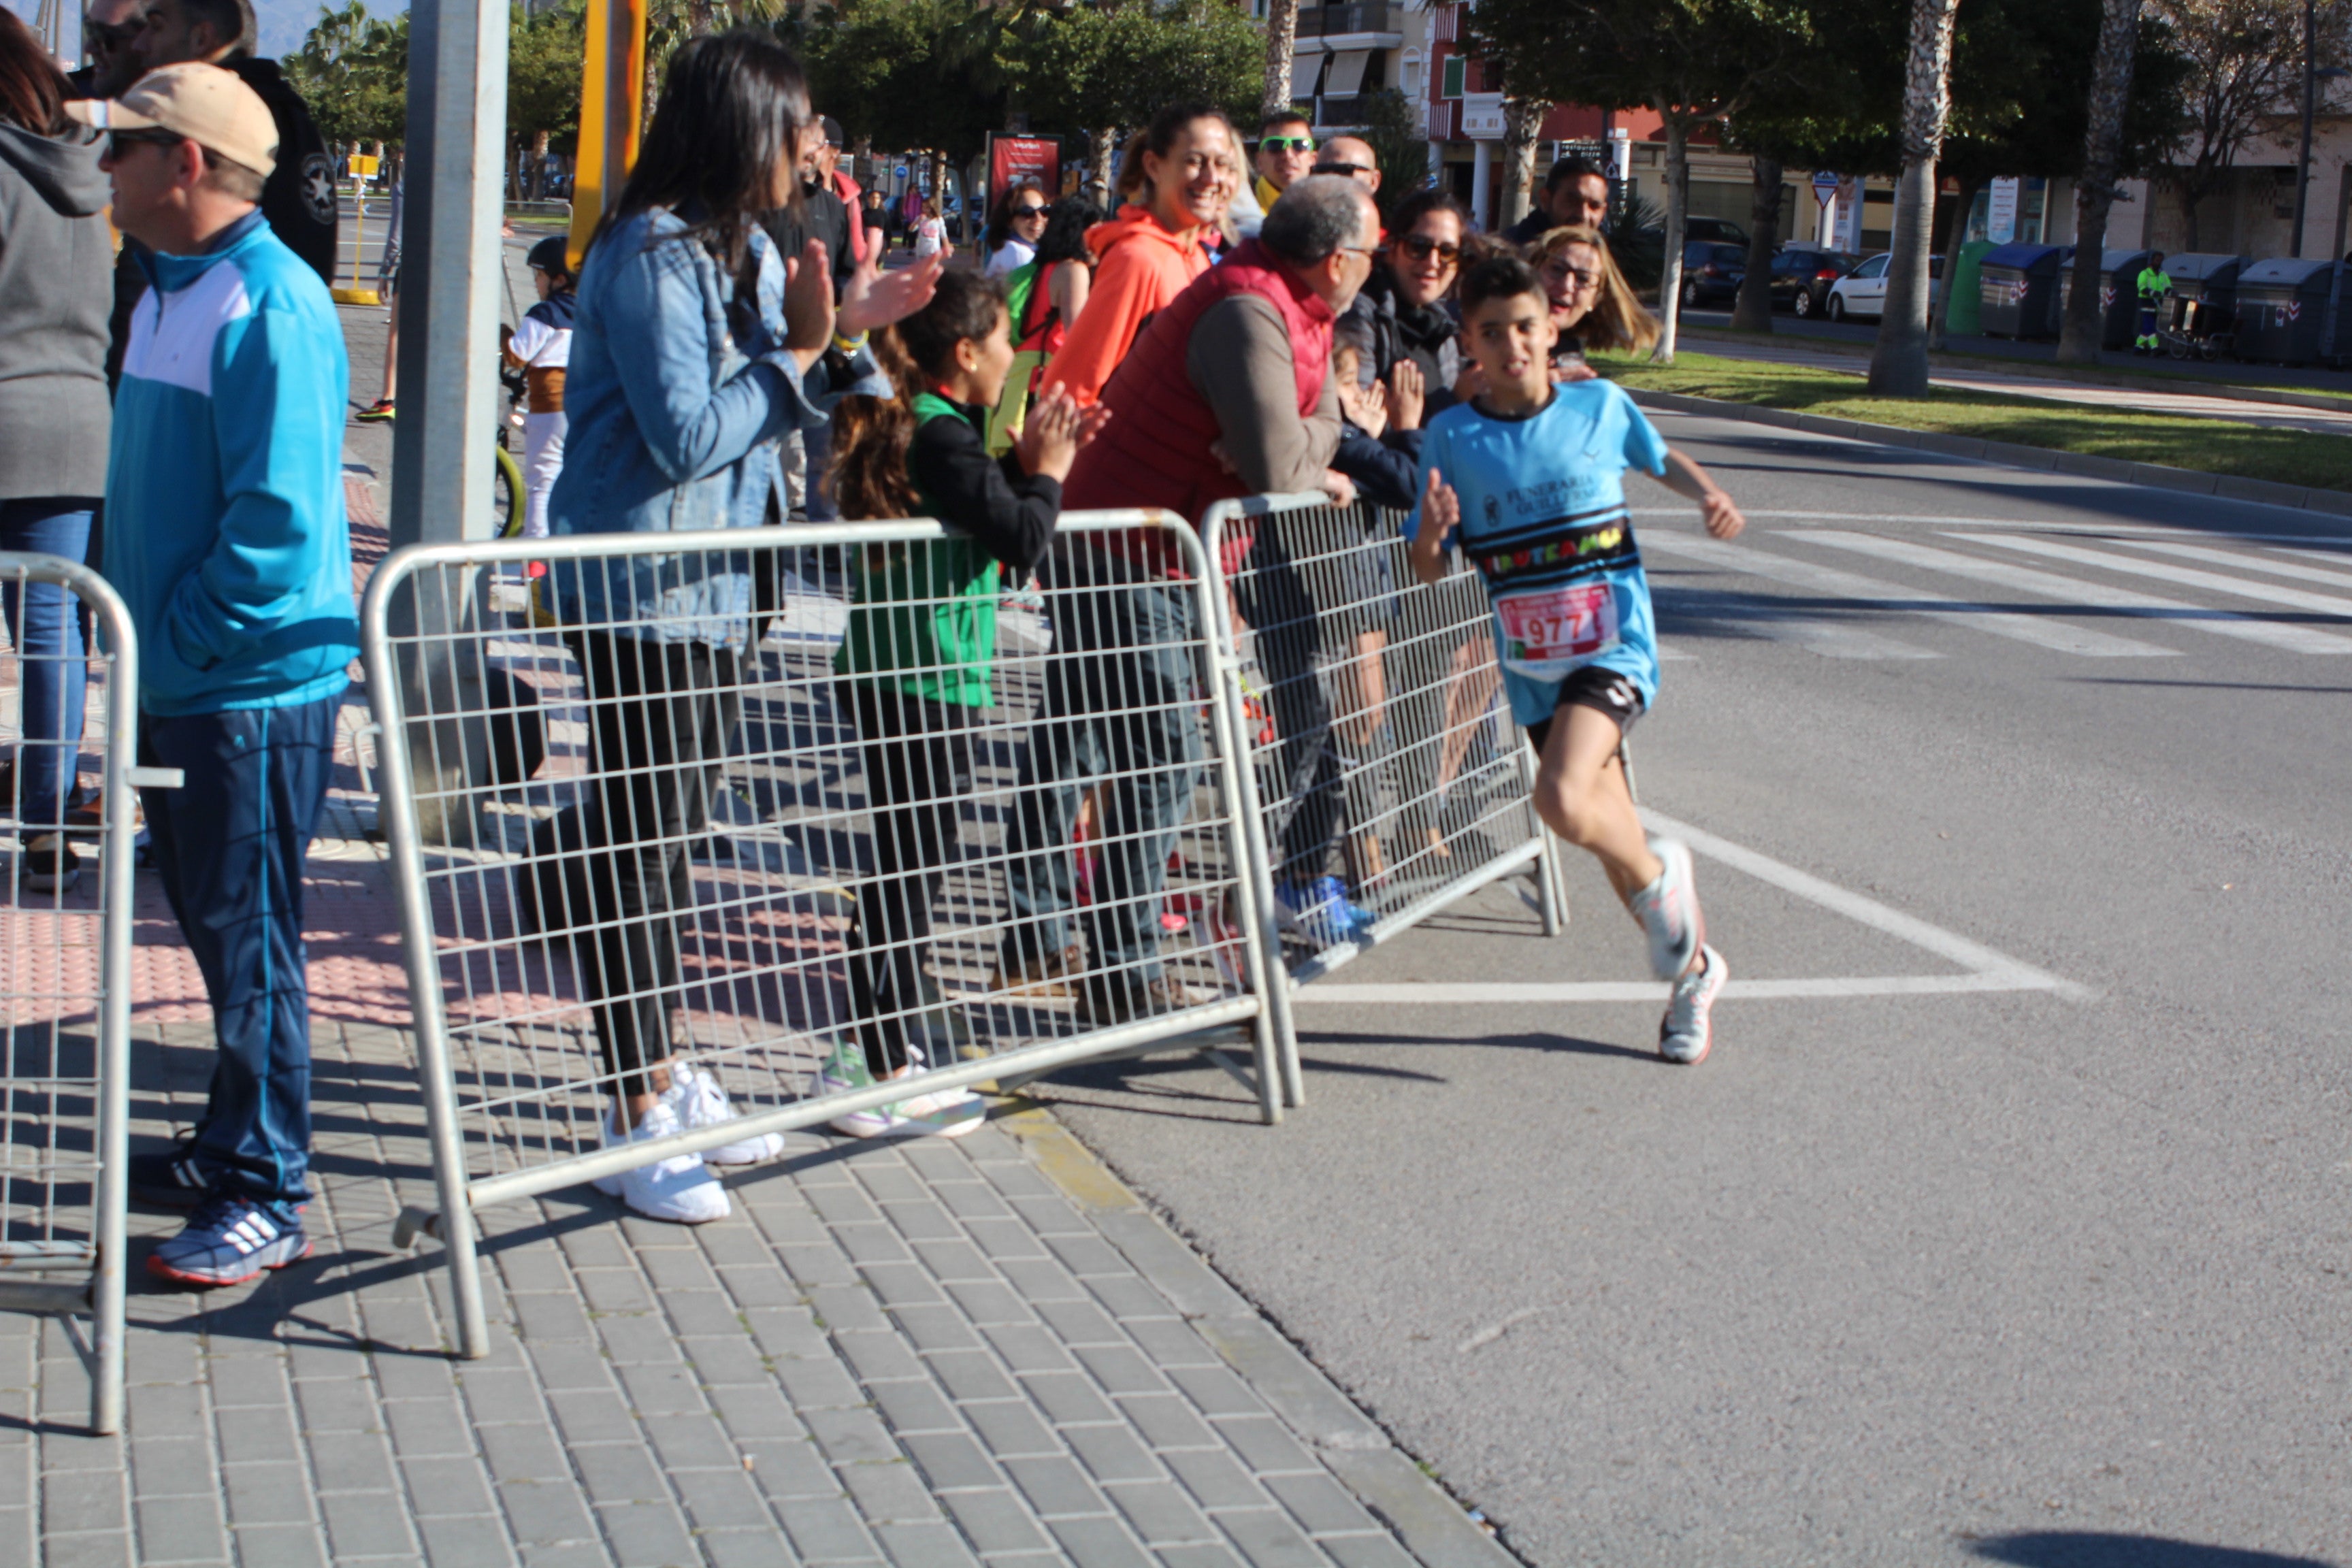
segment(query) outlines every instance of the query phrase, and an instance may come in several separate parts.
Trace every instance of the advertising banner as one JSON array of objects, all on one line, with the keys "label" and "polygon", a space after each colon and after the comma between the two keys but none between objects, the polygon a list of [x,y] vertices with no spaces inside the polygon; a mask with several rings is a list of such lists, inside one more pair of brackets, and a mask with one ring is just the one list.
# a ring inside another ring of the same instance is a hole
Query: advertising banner
[{"label": "advertising banner", "polygon": [[1025,177],[1035,181],[1050,196],[1062,188],[1060,146],[1057,139],[1046,138],[992,135],[989,142],[988,199],[992,208],[996,200],[1013,182]]}]

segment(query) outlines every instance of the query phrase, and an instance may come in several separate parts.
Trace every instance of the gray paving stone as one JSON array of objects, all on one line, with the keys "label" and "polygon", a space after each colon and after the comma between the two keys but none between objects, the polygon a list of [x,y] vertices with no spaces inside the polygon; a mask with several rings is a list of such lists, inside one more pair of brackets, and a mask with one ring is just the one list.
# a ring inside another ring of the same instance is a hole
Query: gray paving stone
[{"label": "gray paving stone", "polygon": [[845,1494],[840,1479],[813,1438],[746,1445],[745,1454],[753,1462],[749,1471],[763,1495],[781,1504],[805,1498],[837,1498]]},{"label": "gray paving stone", "polygon": [[1321,1538],[1318,1543],[1341,1568],[1413,1568],[1414,1560],[1394,1538],[1384,1533]]},{"label": "gray paving stone", "polygon": [[1179,1544],[1157,1549],[1154,1554],[1165,1568],[1244,1568],[1243,1561],[1229,1545],[1222,1542]]},{"label": "gray paving stone", "polygon": [[327,1561],[325,1544],[313,1526],[292,1524],[275,1524],[236,1528],[234,1535],[236,1556],[240,1568],[322,1568]]},{"label": "gray paving stone", "polygon": [[[142,1436],[132,1442],[130,1471],[132,1493],[138,1497],[204,1496],[217,1499],[221,1492],[216,1452],[210,1443],[200,1437],[148,1438]],[[28,1466],[21,1473],[29,1478]]]},{"label": "gray paving stone", "polygon": [[879,1208],[863,1192],[852,1185],[803,1185],[802,1190],[811,1210],[831,1227],[880,1221]]},{"label": "gray paving stone", "polygon": [[920,1473],[904,1459],[890,1462],[842,1465],[838,1467],[843,1484],[868,1524],[937,1521],[940,1512]]},{"label": "gray paving stone", "polygon": [[890,1563],[899,1568],[961,1568],[964,1564],[978,1568],[978,1561],[953,1527],[944,1522],[877,1523],[873,1531]]},{"label": "gray paving stone", "polygon": [[499,1482],[527,1481],[570,1482],[572,1473],[570,1462],[552,1432],[534,1419],[509,1424],[478,1426],[476,1430],[489,1474]]},{"label": "gray paving stone", "polygon": [[698,1379],[692,1368],[681,1363],[622,1364],[617,1370],[625,1395],[632,1408],[642,1416],[678,1415],[698,1412],[707,1408]]},{"label": "gray paving stone", "polygon": [[845,1498],[798,1500],[776,1510],[795,1552],[809,1564],[880,1561],[879,1548]]},{"label": "gray paving stone", "polygon": [[739,1468],[730,1470],[673,1470],[669,1479],[682,1501],[691,1524],[698,1531],[749,1527],[767,1521],[772,1515],[751,1476]]},{"label": "gray paving stone", "polygon": [[869,1385],[882,1380],[926,1377],[926,1363],[898,1331],[890,1330],[844,1331],[835,1336],[835,1342],[860,1379]]},{"label": "gray paving stone", "polygon": [[1234,1447],[1242,1462],[1258,1474],[1312,1471],[1321,1468],[1279,1421],[1270,1415],[1221,1418],[1213,1424],[1222,1437]]},{"label": "gray paving stone", "polygon": [[1073,1423],[1114,1421],[1118,1418],[1118,1412],[1091,1379],[1084,1372],[1073,1371],[1031,1374],[1020,1379],[1021,1386],[1048,1419],[1058,1426]]},{"label": "gray paving stone", "polygon": [[952,1282],[992,1280],[996,1276],[993,1266],[979,1249],[959,1235],[950,1237],[916,1239],[913,1246],[917,1258],[937,1279]]},{"label": "gray paving stone", "polygon": [[1017,1289],[1001,1281],[961,1281],[949,1283],[945,1288],[957,1308],[973,1323],[983,1326],[1011,1326],[1034,1324],[1036,1315]]},{"label": "gray paving stone", "polygon": [[1220,1439],[1182,1395],[1171,1393],[1123,1395],[1117,1402],[1120,1413],[1154,1450],[1214,1447]]},{"label": "gray paving stone", "polygon": [[715,1416],[706,1414],[647,1416],[642,1421],[642,1429],[650,1439],[659,1459],[666,1468],[719,1468],[740,1465],[740,1450]]},{"label": "gray paving stone", "polygon": [[835,1359],[780,1359],[775,1364],[775,1373],[780,1385],[797,1408],[803,1410],[843,1407],[863,1403],[865,1396],[849,1370]]},{"label": "gray paving stone", "polygon": [[560,1542],[593,1535],[595,1522],[577,1489],[567,1483],[524,1480],[499,1482],[494,1490],[518,1542]]},{"label": "gray paving stone", "polygon": [[930,1490],[935,1493],[961,1489],[1002,1489],[1005,1479],[973,1438],[960,1430],[909,1435],[902,1430],[898,1433],[900,1444],[919,1467]]},{"label": "gray paving stone", "polygon": [[965,1419],[935,1384],[927,1379],[877,1383],[870,1387],[874,1406],[880,1411],[892,1431],[904,1437],[911,1434],[962,1431]]},{"label": "gray paving stone", "polygon": [[637,1439],[641,1436],[637,1420],[619,1389],[610,1386],[601,1389],[548,1394],[546,1403],[558,1428],[569,1442],[583,1443],[619,1438]]},{"label": "gray paving stone", "polygon": [[926,1268],[915,1262],[877,1261],[858,1264],[860,1274],[879,1303],[888,1308],[935,1303],[944,1300],[940,1286]]},{"label": "gray paving stone", "polygon": [[877,1218],[874,1223],[836,1224],[832,1226],[833,1241],[849,1259],[863,1268],[874,1264],[908,1261],[912,1256],[905,1239],[886,1221]]},{"label": "gray paving stone", "polygon": [[636,1258],[659,1301],[667,1308],[674,1296],[700,1292],[717,1293],[718,1282],[711,1263],[698,1246],[645,1249]]},{"label": "gray paving stone", "polygon": [[977,1402],[961,1406],[963,1414],[990,1452],[1000,1459],[1016,1457],[1061,1454],[1063,1447],[1035,1410],[1024,1400]]},{"label": "gray paving stone", "polygon": [[1360,1502],[1327,1473],[1268,1477],[1264,1484],[1307,1533],[1317,1535],[1370,1529],[1375,1524]]},{"label": "gray paving stone", "polygon": [[1031,1297],[1035,1311],[1065,1343],[1074,1348],[1095,1346],[1127,1346],[1129,1342],[1114,1321],[1091,1300],[1042,1300]]},{"label": "gray paving stone", "polygon": [[748,1332],[742,1321],[740,1308],[731,1296],[715,1285],[709,1289],[662,1289],[659,1302],[677,1336],[709,1339],[733,1336],[748,1342]]},{"label": "gray paving stone", "polygon": [[216,1415],[221,1458],[226,1463],[265,1460],[299,1461],[300,1454],[288,1402],[282,1391],[272,1391],[281,1402],[274,1405],[220,1409]]},{"label": "gray paving stone", "polygon": [[967,1351],[945,1351],[923,1357],[932,1374],[946,1387],[951,1397],[961,1401],[995,1400],[1018,1396],[1019,1388],[986,1351],[975,1349]]},{"label": "gray paving stone", "polygon": [[318,1499],[329,1542],[338,1562],[367,1556],[415,1551],[417,1544],[411,1531],[406,1503],[397,1493],[387,1491],[338,1493]]},{"label": "gray paving stone", "polygon": [[700,1533],[698,1539],[705,1560],[710,1568],[791,1568],[794,1561],[777,1526],[772,1523],[762,1528],[746,1531]]},{"label": "gray paving stone", "polygon": [[184,1385],[135,1384],[127,1389],[126,1399],[135,1402],[138,1415],[133,1442],[169,1437],[210,1437],[211,1416],[202,1383],[192,1382]]},{"label": "gray paving stone", "polygon": [[1050,1257],[1029,1258],[1006,1258],[997,1259],[995,1267],[1024,1300],[1034,1305],[1060,1301],[1092,1301],[1084,1286],[1056,1259]]},{"label": "gray paving stone", "polygon": [[1106,1484],[1102,1489],[1144,1543],[1158,1552],[1171,1545],[1211,1543],[1222,1540],[1218,1531],[1184,1489],[1173,1481],[1161,1479]]},{"label": "gray paving stone", "polygon": [[[462,1459],[404,1460],[400,1466],[412,1511],[420,1519],[490,1515],[496,1510],[487,1478],[471,1457]],[[428,1560],[435,1555],[434,1542],[428,1534],[425,1544]]]},{"label": "gray paving stone", "polygon": [[517,1554],[502,1521],[491,1517],[473,1516],[419,1520],[418,1531],[424,1542],[425,1561],[434,1568],[512,1568]]},{"label": "gray paving stone", "polygon": [[802,1436],[806,1430],[772,1376],[764,1382],[720,1385],[705,1390],[705,1394],[732,1439],[739,1444],[747,1440]]},{"label": "gray paving stone", "polygon": [[868,1408],[805,1411],[803,1416],[818,1446],[835,1466],[895,1460],[900,1457],[894,1440],[879,1416]]},{"label": "gray paving stone", "polygon": [[1032,1321],[986,1323],[980,1331],[1000,1359],[1016,1374],[1071,1370],[1075,1363],[1056,1336],[1044,1327]]},{"label": "gray paving stone", "polygon": [[1153,1559],[1136,1544],[1123,1524],[1115,1519],[1051,1520],[1047,1526],[1075,1568],[1150,1568]]},{"label": "gray paving stone", "polygon": [[381,1401],[372,1383],[363,1376],[333,1379],[305,1380],[294,1385],[300,1428],[309,1433],[335,1432],[353,1433],[388,1430]]},{"label": "gray paving stone", "polygon": [[1076,1237],[1092,1235],[1092,1227],[1063,1196],[1056,1193],[1051,1195],[1033,1198],[1016,1196],[1009,1200],[1016,1215],[1042,1237],[1068,1236]]},{"label": "gray paving stone", "polygon": [[887,1321],[874,1292],[861,1285],[812,1288],[808,1292],[809,1303],[814,1309],[820,1326],[831,1332],[887,1327]]},{"label": "gray paving stone", "polygon": [[1108,1424],[1061,1426],[1058,1434],[1099,1481],[1160,1479],[1167,1473],[1130,1428],[1123,1425]]},{"label": "gray paving stone", "polygon": [[1215,1520],[1253,1568],[1314,1568],[1323,1561],[1321,1553],[1287,1516],[1274,1509],[1259,1510],[1233,1510],[1217,1513]]},{"label": "gray paving stone", "polygon": [[454,1399],[387,1403],[383,1408],[395,1454],[402,1458],[470,1456],[476,1450],[470,1427]]},{"label": "gray paving stone", "polygon": [[1045,1519],[1097,1515],[1108,1512],[1109,1503],[1073,1459],[1057,1455],[1038,1458],[1003,1459],[1003,1467],[1036,1514]]},{"label": "gray paving stone", "polygon": [[1266,1495],[1230,1451],[1219,1448],[1207,1450],[1179,1450],[1160,1453],[1159,1458],[1171,1470],[1203,1508],[1213,1510],[1263,1507]]},{"label": "gray paving stone", "polygon": [[1205,1342],[1192,1324],[1179,1318],[1134,1318],[1122,1315],[1118,1321],[1149,1362],[1164,1374],[1180,1367],[1223,1365],[1215,1351]]},{"label": "gray paving stone", "polygon": [[37,1561],[46,1568],[123,1568],[131,1562],[131,1544],[127,1531],[46,1535],[41,1538],[37,1554],[27,1556],[27,1561]]},{"label": "gray paving stone", "polygon": [[144,1563],[226,1563],[230,1547],[217,1492],[213,1497],[142,1499],[133,1507],[140,1559]]},{"label": "gray paving stone", "polygon": [[682,1358],[676,1335],[667,1322],[656,1311],[645,1311],[600,1316],[593,1321],[596,1337],[616,1366],[678,1363]]},{"label": "gray paving stone", "polygon": [[978,1348],[981,1340],[962,1312],[953,1306],[912,1304],[892,1308],[891,1315],[900,1331],[916,1349],[925,1352]]},{"label": "gray paving stone", "polygon": [[1167,1376],[1208,1417],[1264,1414],[1266,1405],[1229,1368],[1213,1367],[1171,1369]]},{"label": "gray paving stone", "polygon": [[230,1524],[240,1531],[250,1525],[311,1522],[314,1517],[313,1497],[305,1467],[299,1460],[255,1464],[224,1465],[222,1474]]},{"label": "gray paving stone", "polygon": [[125,1479],[120,1472],[49,1471],[41,1477],[39,1492],[42,1515],[47,1521],[68,1521],[79,1531],[105,1531],[127,1529],[128,1521]]},{"label": "gray paving stone", "polygon": [[651,1451],[635,1442],[574,1445],[565,1450],[589,1500],[599,1507],[630,1503],[667,1502],[671,1490]]},{"label": "gray paving stone", "polygon": [[942,1493],[939,1500],[982,1554],[993,1562],[1005,1553],[1051,1551],[1052,1544],[1034,1513],[1009,1488]]},{"label": "gray paving stone", "polygon": [[885,1204],[883,1212],[887,1220],[906,1241],[916,1245],[917,1253],[929,1262],[922,1243],[963,1242],[962,1228],[956,1218],[944,1205],[927,1194],[921,1201],[902,1201]]}]

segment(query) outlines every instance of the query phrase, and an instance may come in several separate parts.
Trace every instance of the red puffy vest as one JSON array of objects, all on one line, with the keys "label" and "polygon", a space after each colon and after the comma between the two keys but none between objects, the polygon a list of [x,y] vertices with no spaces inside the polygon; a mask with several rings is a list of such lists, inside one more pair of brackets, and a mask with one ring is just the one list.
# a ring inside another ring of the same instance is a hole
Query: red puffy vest
[{"label": "red puffy vest", "polygon": [[[1063,494],[1066,509],[1163,506],[1197,523],[1210,503],[1248,493],[1246,487],[1211,450],[1222,435],[1213,407],[1191,382],[1185,360],[1193,326],[1207,310],[1234,294],[1254,294],[1270,302],[1283,321],[1292,349],[1298,415],[1303,418],[1315,411],[1328,371],[1334,318],[1331,309],[1253,239],[1236,247],[1228,258],[1194,280],[1150,321],[1103,390],[1101,400],[1113,413],[1102,434],[1079,454]],[[1177,563],[1153,548],[1149,565],[1175,575]],[[1158,544],[1148,536],[1108,535],[1147,547]]]}]

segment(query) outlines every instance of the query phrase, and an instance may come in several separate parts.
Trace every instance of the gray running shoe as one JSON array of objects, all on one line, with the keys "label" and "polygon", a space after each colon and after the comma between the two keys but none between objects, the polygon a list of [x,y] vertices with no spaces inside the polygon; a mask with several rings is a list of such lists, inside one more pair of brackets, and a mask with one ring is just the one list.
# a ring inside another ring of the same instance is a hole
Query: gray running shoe
[{"label": "gray running shoe", "polygon": [[1654,971],[1659,979],[1675,980],[1690,968],[1704,942],[1704,922],[1696,893],[1694,867],[1688,847],[1677,840],[1653,837],[1648,845],[1664,868],[1658,880],[1633,894],[1629,907],[1648,935]]},{"label": "gray running shoe", "polygon": [[1699,965],[1681,976],[1675,984],[1668,1008],[1661,1023],[1659,1051],[1665,1060],[1681,1065],[1697,1065],[1707,1058],[1712,1045],[1711,1011],[1729,978],[1727,966],[1721,954],[1710,946],[1702,947]]}]

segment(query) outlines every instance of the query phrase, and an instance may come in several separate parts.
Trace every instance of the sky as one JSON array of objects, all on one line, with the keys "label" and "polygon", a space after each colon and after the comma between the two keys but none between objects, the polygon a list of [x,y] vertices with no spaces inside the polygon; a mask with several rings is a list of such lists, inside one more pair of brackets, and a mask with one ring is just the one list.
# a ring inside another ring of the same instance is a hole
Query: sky
[{"label": "sky", "polygon": [[[322,9],[320,0],[252,0],[258,26],[261,55],[278,57],[297,51]],[[369,0],[370,14],[383,16],[396,16],[408,9],[408,0]],[[38,12],[38,0],[1,0],[30,25]],[[68,4],[81,4],[84,0],[68,0]]]}]

